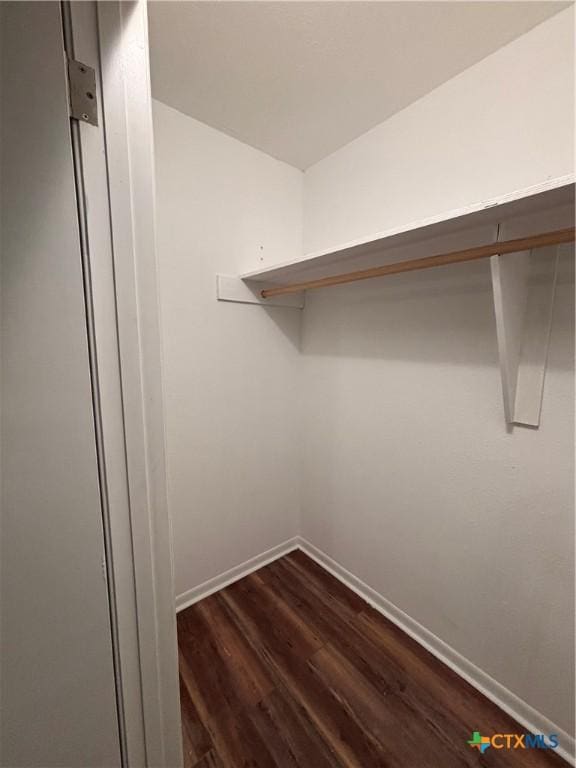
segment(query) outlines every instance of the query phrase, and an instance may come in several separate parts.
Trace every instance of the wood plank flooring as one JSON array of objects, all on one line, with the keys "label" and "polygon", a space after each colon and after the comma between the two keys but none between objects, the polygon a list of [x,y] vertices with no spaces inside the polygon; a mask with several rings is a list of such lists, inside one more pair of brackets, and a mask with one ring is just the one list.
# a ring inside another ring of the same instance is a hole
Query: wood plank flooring
[{"label": "wood plank flooring", "polygon": [[491,766],[536,768],[567,765],[554,752],[541,750],[497,750],[491,747],[482,755],[467,744],[474,730],[486,735],[525,732],[513,720],[300,551],[295,551],[178,614],[178,632],[183,733],[186,768],[343,768],[487,768]]}]

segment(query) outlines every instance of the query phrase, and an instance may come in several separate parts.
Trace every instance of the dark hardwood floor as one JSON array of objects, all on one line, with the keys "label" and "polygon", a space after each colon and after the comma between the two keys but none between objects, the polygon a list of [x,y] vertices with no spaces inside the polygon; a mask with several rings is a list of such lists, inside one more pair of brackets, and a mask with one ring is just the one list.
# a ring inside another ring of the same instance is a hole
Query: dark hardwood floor
[{"label": "dark hardwood floor", "polygon": [[186,768],[294,767],[311,768],[357,767],[362,768],[445,768],[489,766],[566,767],[566,763],[551,751],[534,749],[498,750],[491,747],[482,754],[467,743],[475,730],[485,735],[526,731],[489,701],[300,551],[293,552],[178,614],[182,717]]}]

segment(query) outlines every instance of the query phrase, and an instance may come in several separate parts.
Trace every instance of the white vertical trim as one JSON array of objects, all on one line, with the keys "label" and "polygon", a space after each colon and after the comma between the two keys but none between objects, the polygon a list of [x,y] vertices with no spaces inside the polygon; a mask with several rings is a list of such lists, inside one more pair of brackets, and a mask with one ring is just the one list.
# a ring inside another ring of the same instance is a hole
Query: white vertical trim
[{"label": "white vertical trim", "polygon": [[132,545],[142,698],[142,710],[147,766],[178,768],[182,763],[176,634],[172,579],[172,559],[166,489],[159,319],[156,270],[153,140],[148,52],[147,10],[145,0],[122,2],[114,1],[97,4],[102,62],[103,106],[107,153],[121,379]]},{"label": "white vertical trim", "polygon": [[116,300],[104,124],[96,2],[73,2],[64,6],[68,43],[68,54],[93,67],[96,73],[98,118],[98,127],[72,120],[73,135],[80,158],[75,164],[77,174],[81,176],[78,186],[86,228],[85,282],[94,409],[99,472],[106,554],[121,749],[123,765],[145,765],[146,759],[139,652],[130,510],[128,488],[118,334],[116,320]]}]

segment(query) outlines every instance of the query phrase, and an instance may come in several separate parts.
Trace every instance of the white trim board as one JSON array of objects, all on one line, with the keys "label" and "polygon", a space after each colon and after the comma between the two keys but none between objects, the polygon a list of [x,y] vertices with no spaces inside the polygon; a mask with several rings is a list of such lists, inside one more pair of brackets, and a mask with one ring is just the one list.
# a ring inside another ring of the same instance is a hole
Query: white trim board
[{"label": "white trim board", "polygon": [[296,549],[299,548],[299,537],[293,537],[270,549],[220,574],[177,596],[175,600],[176,611],[179,612],[250,574],[251,573]]},{"label": "white trim board", "polygon": [[321,566],[353,591],[427,650],[529,731],[533,733],[557,733],[562,746],[554,751],[571,765],[576,765],[574,757],[575,747],[574,738],[470,661],[426,628],[312,544],[298,536],[298,547]]},{"label": "white trim board", "polygon": [[576,745],[574,738],[511,691],[506,688],[426,628],[319,549],[302,537],[295,536],[176,597],[176,608],[178,612],[211,595],[236,581],[296,549],[301,550],[427,650],[529,731],[533,733],[558,733],[561,746],[554,751],[571,765],[576,766],[574,755]]}]

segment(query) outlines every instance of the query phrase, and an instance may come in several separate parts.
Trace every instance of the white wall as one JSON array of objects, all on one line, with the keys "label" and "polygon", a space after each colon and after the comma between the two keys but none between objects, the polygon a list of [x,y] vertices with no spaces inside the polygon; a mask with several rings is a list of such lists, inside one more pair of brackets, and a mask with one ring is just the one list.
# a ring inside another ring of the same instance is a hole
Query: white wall
[{"label": "white wall", "polygon": [[254,267],[270,253],[283,261],[301,250],[302,173],[155,101],[154,112],[157,185],[158,244],[163,341],[169,502],[174,534],[176,595],[181,595],[201,583],[295,535],[299,505],[297,387],[301,311],[216,302],[215,273],[235,274]]},{"label": "white wall", "polygon": [[488,264],[481,264],[318,292],[307,299],[304,330],[305,439],[302,532],[305,537],[485,671],[565,729],[572,729],[573,609],[573,470],[574,410],[572,321],[574,284],[567,274],[558,291],[541,428],[505,430]]},{"label": "white wall", "polygon": [[[308,294],[303,329],[304,434],[302,532],[310,541],[562,728],[573,730],[574,439],[573,332],[573,259],[565,256],[557,300],[540,430],[505,429],[488,263],[461,265]],[[356,141],[311,168],[305,175],[305,251],[321,249],[574,171],[573,82],[573,10],[558,15],[443,86]]]},{"label": "white wall", "polygon": [[574,11],[572,6],[446,83],[364,135],[305,171],[305,217],[304,250],[307,254],[356,239],[367,238],[379,232],[517,190],[573,171],[574,164]]},{"label": "white wall", "polygon": [[[155,106],[161,296],[164,330],[169,490],[174,529],[177,593],[182,593],[297,533],[299,510],[301,534],[566,731],[572,729],[573,503],[573,263],[564,256],[555,314],[541,428],[505,430],[488,262],[461,266],[312,293],[307,297],[300,357],[299,312],[215,302],[214,273],[241,271],[289,260],[301,252],[302,174],[157,102]],[[305,251],[321,249],[573,172],[572,9],[556,16],[305,172]]]}]

